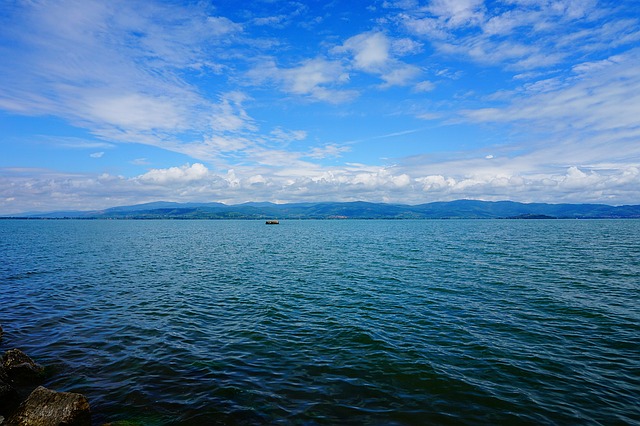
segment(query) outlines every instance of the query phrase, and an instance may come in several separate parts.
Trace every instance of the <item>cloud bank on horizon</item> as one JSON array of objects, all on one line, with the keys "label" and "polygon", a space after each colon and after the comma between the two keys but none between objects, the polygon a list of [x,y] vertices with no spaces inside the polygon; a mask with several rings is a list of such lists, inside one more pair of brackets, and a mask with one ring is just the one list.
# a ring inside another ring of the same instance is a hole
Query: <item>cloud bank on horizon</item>
[{"label": "cloud bank on horizon", "polygon": [[579,0],[419,0],[336,2],[257,0],[248,2],[43,0],[9,0],[0,13],[0,213],[8,214],[31,210],[90,209],[160,200],[238,203],[248,201],[369,201],[413,204],[464,198],[529,202],[592,202],[616,204],[640,204],[640,10],[635,1]]}]

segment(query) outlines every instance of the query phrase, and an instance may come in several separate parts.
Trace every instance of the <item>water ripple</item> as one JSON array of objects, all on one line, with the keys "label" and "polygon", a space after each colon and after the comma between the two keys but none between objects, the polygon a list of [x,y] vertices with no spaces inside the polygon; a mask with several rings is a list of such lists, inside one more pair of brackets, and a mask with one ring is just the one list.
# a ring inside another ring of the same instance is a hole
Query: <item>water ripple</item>
[{"label": "water ripple", "polygon": [[288,221],[275,228],[251,221],[0,221],[0,294],[2,298],[0,321],[6,332],[2,347],[19,346],[55,372],[46,385],[62,390],[82,392],[90,398],[96,423],[126,419],[150,425],[179,424],[561,424],[640,424],[640,352],[640,241],[640,221],[486,221]]}]

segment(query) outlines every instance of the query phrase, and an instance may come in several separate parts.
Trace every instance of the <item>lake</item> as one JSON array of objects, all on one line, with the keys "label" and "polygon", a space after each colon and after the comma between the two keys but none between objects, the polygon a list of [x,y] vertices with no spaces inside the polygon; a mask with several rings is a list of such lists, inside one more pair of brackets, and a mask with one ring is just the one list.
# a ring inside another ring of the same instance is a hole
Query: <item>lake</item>
[{"label": "lake", "polygon": [[52,372],[45,385],[51,389],[83,393],[90,400],[95,424],[124,419],[146,425],[231,424],[360,424],[408,425],[431,424],[640,424],[640,220],[322,220],[281,221],[279,226],[265,226],[264,221],[0,220],[0,323],[6,331],[0,349],[20,348]]}]

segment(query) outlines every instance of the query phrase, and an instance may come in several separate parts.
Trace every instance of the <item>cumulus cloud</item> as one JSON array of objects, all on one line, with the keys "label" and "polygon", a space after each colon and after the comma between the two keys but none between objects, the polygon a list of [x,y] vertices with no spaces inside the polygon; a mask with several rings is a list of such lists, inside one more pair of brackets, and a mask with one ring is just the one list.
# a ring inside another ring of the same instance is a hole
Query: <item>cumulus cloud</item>
[{"label": "cumulus cloud", "polygon": [[[632,166],[617,170],[593,170],[572,166],[549,173],[540,173],[530,170],[509,172],[509,168],[492,168],[486,165],[486,159],[482,158],[483,166],[478,163],[467,163],[464,170],[453,162],[439,166],[428,163],[416,168],[403,163],[392,167],[376,167],[353,164],[342,167],[330,167],[273,172],[265,169],[265,173],[256,173],[255,169],[238,167],[225,173],[216,173],[199,163],[161,169],[153,169],[141,175],[130,178],[111,175],[62,174],[44,170],[32,170],[0,169],[0,214],[12,214],[27,210],[78,209],[95,209],[162,199],[176,202],[199,201],[215,201],[233,203],[261,200],[282,202],[335,200],[340,201],[367,200],[383,202],[419,204],[424,202],[470,198],[490,200],[510,199],[525,202],[606,202],[612,204],[633,204],[640,195],[640,168]],[[21,206],[22,210],[17,211],[15,206]]]},{"label": "cumulus cloud", "polygon": [[141,181],[147,183],[151,183],[163,185],[167,185],[182,184],[188,182],[200,181],[206,178],[209,174],[209,170],[202,163],[196,163],[192,165],[188,164],[180,167],[173,167],[166,169],[153,169],[146,173],[136,178]]},{"label": "cumulus cloud", "polygon": [[515,175],[485,174],[457,177],[442,175],[429,175],[415,179],[419,188],[433,199],[451,200],[463,197],[491,200],[500,200],[509,199],[523,202],[544,201],[553,203],[566,202],[572,203],[581,202],[607,202],[613,204],[631,203],[638,192],[634,187],[640,182],[637,168],[605,174],[592,171],[587,172],[573,166],[562,172],[544,175]]}]

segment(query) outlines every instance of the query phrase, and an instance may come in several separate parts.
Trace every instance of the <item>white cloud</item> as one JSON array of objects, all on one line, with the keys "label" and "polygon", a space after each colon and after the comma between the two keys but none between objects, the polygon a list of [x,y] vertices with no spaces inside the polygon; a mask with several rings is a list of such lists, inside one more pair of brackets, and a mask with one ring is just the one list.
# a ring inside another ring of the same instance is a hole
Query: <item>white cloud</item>
[{"label": "white cloud", "polygon": [[[390,69],[382,74],[381,77],[384,81],[382,87],[399,86],[409,85],[422,73],[421,69],[417,66],[405,64],[401,64]],[[424,83],[423,85],[419,87],[424,87]]]},{"label": "white cloud", "polygon": [[272,16],[255,18],[252,20],[253,24],[260,26],[267,26],[280,27],[285,20],[287,19],[287,15],[275,15],[277,16]]},{"label": "white cloud", "polygon": [[276,141],[283,142],[299,141],[303,140],[307,138],[307,132],[303,130],[288,130],[278,127],[270,132],[272,139]]},{"label": "white cloud", "polygon": [[278,82],[284,91],[292,94],[306,97],[313,100],[335,103],[347,102],[357,96],[357,92],[350,90],[340,90],[334,88],[345,83],[349,80],[349,75],[340,62],[327,60],[322,58],[304,60],[300,65],[289,68],[280,68],[272,61],[263,62],[247,73],[247,77],[255,84],[260,84],[270,80]]},{"label": "white cloud", "polygon": [[[260,16],[252,17],[250,20],[253,25],[260,26],[268,26],[276,28],[282,28],[295,22],[294,19],[299,18],[302,14],[308,10],[308,6],[300,2],[282,2],[277,5],[269,5],[268,9],[269,13],[274,11],[281,12],[276,15]],[[296,22],[296,23],[305,27],[313,26],[313,25],[323,18],[320,17],[307,17],[305,22]],[[244,13],[249,13],[253,9],[249,9]]]},{"label": "white cloud", "polygon": [[390,58],[389,53],[391,44],[387,36],[379,32],[363,33],[352,37],[346,40],[343,45],[333,50],[338,53],[343,52],[352,52],[354,68],[370,72],[376,72],[385,67]]},{"label": "white cloud", "polygon": [[102,152],[94,152],[96,153],[91,153],[89,156],[92,158],[101,158],[106,153]]},{"label": "white cloud", "polygon": [[419,188],[432,199],[441,200],[450,200],[462,198],[475,198],[489,200],[502,200],[507,199],[525,202],[541,201],[555,203],[568,202],[572,203],[591,202],[605,202],[613,204],[633,203],[639,191],[634,186],[640,184],[640,175],[635,167],[618,173],[604,175],[593,171],[587,173],[575,167],[570,167],[563,173],[544,175],[517,175],[489,174],[455,177],[438,174],[421,177],[416,179]]},{"label": "white cloud", "polygon": [[320,167],[302,163],[298,166],[261,169],[236,167],[223,174],[215,173],[200,163],[162,169],[153,169],[142,175],[130,178],[110,175],[63,174],[44,170],[23,170],[0,169],[0,214],[10,214],[28,210],[93,209],[151,201],[164,200],[181,202],[206,200],[233,203],[249,201],[277,201],[281,202],[334,200],[339,201],[365,200],[409,204],[465,198],[492,200],[508,199],[525,202],[603,202],[611,204],[636,204],[640,196],[640,167],[632,166],[611,170],[590,170],[583,167],[571,166],[544,173],[527,167],[528,158],[495,158],[490,161],[480,157],[474,160],[455,160],[436,164],[423,161],[413,165],[406,163],[387,168],[353,164],[340,167]]},{"label": "white cloud", "polygon": [[209,30],[209,34],[216,37],[223,36],[227,36],[234,33],[242,31],[242,25],[235,23],[229,19],[225,17],[206,17],[206,25]]},{"label": "white cloud", "polygon": [[109,125],[136,130],[163,129],[172,129],[185,126],[185,114],[175,102],[165,97],[154,97],[133,93],[119,96],[111,96],[107,94],[88,100],[87,118],[91,117],[93,121],[103,123],[102,125]]},{"label": "white cloud", "polygon": [[306,155],[307,157],[321,159],[321,158],[336,157],[341,157],[342,153],[350,151],[351,148],[347,146],[341,146],[337,144],[328,144],[322,147],[316,147],[312,149],[310,153]]},{"label": "white cloud", "polygon": [[304,95],[313,94],[317,95],[320,91],[326,90],[322,85],[344,82],[348,77],[339,63],[317,58],[306,61],[298,67],[285,70],[283,74],[285,82],[292,93]]},{"label": "white cloud", "polygon": [[63,136],[65,137],[55,136],[42,136],[40,139],[45,143],[54,145],[60,147],[64,148],[79,149],[97,149],[101,148],[103,149],[107,148],[108,149],[116,147],[114,144],[106,142],[95,141],[82,138]]},{"label": "white cloud", "polygon": [[418,83],[414,86],[414,91],[419,92],[427,92],[431,91],[435,88],[435,84],[430,81],[426,80]]},{"label": "white cloud", "polygon": [[[541,127],[574,132],[576,128],[583,132],[607,132],[612,143],[618,139],[616,131],[622,131],[621,135],[625,140],[629,131],[640,131],[640,75],[636,72],[640,65],[640,48],[600,62],[595,67],[593,62],[573,67],[579,74],[560,81],[556,80],[550,85],[543,81],[543,91],[537,86],[530,86],[526,96],[516,97],[506,106],[465,111],[467,118],[479,121],[515,122],[528,122],[537,128]],[[635,153],[637,149],[631,149],[629,153]]]},{"label": "white cloud", "polygon": [[175,142],[181,132],[210,133],[220,131],[252,130],[252,121],[242,107],[242,101],[219,89],[212,95],[221,94],[220,102],[207,99],[202,92],[182,78],[184,70],[215,70],[218,66],[210,58],[229,53],[224,47],[244,30],[241,26],[225,17],[208,15],[204,6],[184,8],[169,4],[151,3],[80,1],[70,0],[62,3],[21,3],[15,12],[20,14],[22,20],[6,21],[0,31],[0,38],[14,40],[10,53],[11,61],[0,61],[0,108],[19,114],[56,116],[111,142],[133,142],[180,150],[180,145]]},{"label": "white cloud", "polygon": [[438,40],[446,39],[448,36],[448,30],[439,23],[437,19],[430,17],[417,17],[406,13],[398,14],[398,19],[412,34]]},{"label": "white cloud", "polygon": [[501,66],[508,69],[523,70],[541,69],[556,65],[579,53],[587,53],[596,50],[605,51],[614,46],[633,43],[640,39],[640,32],[635,19],[607,19],[614,10],[593,0],[578,1],[570,0],[548,1],[506,1],[485,4],[482,0],[434,0],[426,7],[402,7],[402,12],[397,14],[395,19],[415,35],[429,39],[439,52],[464,57],[488,65]]},{"label": "white cloud", "polygon": [[222,94],[220,103],[213,108],[212,115],[212,122],[211,126],[212,130],[221,132],[245,130],[256,130],[253,120],[244,109],[243,104],[248,98],[244,93],[236,91]]},{"label": "white cloud", "polygon": [[428,8],[431,13],[440,19],[446,22],[446,25],[455,27],[483,21],[483,6],[484,0],[432,0]]},{"label": "white cloud", "polygon": [[422,120],[438,120],[443,118],[442,114],[433,112],[424,112],[416,115],[416,117]]},{"label": "white cloud", "polygon": [[131,163],[131,164],[140,166],[147,165],[149,164],[149,160],[146,158],[137,158],[129,162]]},{"label": "white cloud", "polygon": [[147,183],[151,183],[163,185],[168,185],[181,184],[196,181],[201,181],[209,176],[209,171],[206,166],[200,163],[196,163],[192,165],[187,164],[180,167],[173,167],[166,169],[153,169],[146,173],[136,178],[141,181]]},{"label": "white cloud", "polygon": [[425,7],[418,7],[417,4],[397,4],[393,6],[405,11],[397,15],[397,20],[413,33],[417,35],[425,36],[429,38],[443,40],[449,38],[452,31],[471,26],[477,26],[481,24],[486,20],[483,0],[433,0]]},{"label": "white cloud", "polygon": [[391,50],[394,54],[398,56],[402,56],[410,54],[416,54],[421,52],[423,47],[422,43],[418,42],[415,40],[408,38],[402,38],[398,39],[391,39]]},{"label": "white cloud", "polygon": [[394,54],[401,55],[416,51],[420,45],[409,39],[391,39],[382,32],[367,32],[359,34],[348,39],[341,45],[336,47],[331,51],[335,54],[346,53],[351,54],[351,67],[355,70],[378,75],[384,81],[379,87],[383,88],[407,85],[413,82],[422,72],[420,68],[414,65],[403,63],[392,55],[392,49]]}]

